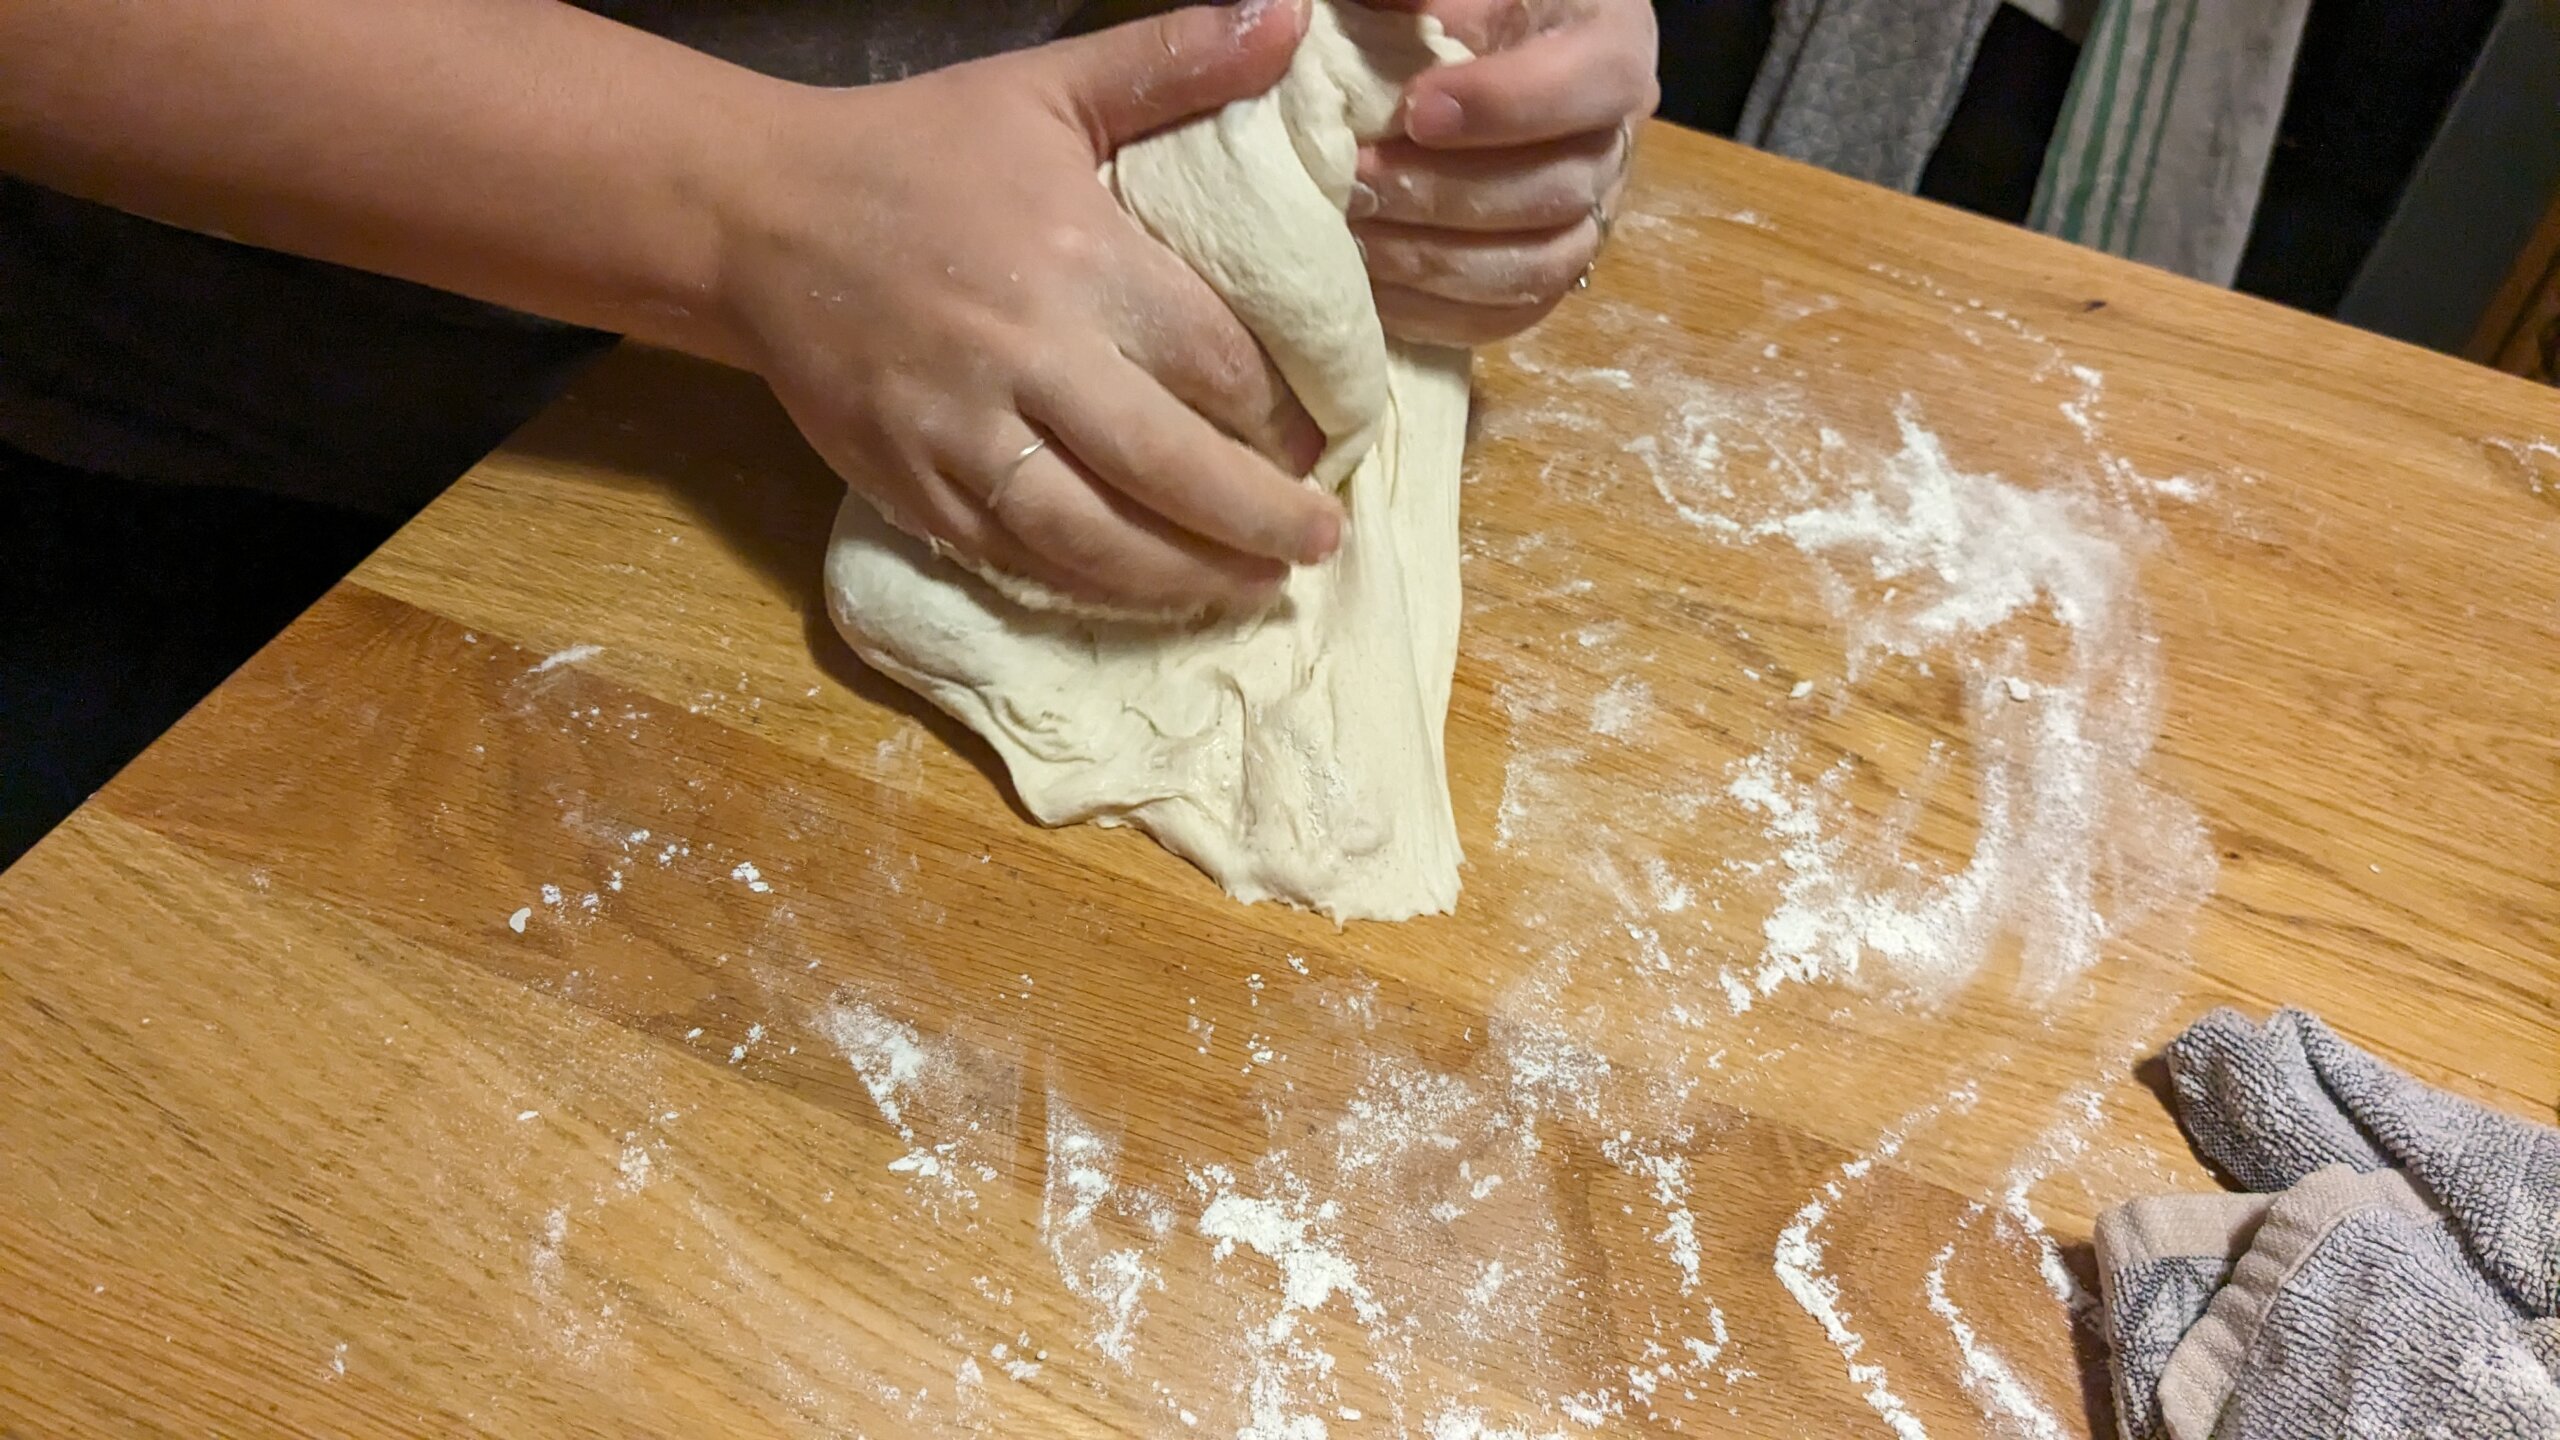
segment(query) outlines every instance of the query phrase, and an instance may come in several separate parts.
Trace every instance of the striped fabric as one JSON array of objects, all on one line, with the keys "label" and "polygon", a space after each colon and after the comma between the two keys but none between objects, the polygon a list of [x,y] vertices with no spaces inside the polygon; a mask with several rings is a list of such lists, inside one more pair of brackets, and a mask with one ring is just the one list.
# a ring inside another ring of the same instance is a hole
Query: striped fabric
[{"label": "striped fabric", "polygon": [[2310,0],[2103,0],[2047,154],[2028,224],[2042,231],[2219,284],[2230,284],[2247,241]]}]

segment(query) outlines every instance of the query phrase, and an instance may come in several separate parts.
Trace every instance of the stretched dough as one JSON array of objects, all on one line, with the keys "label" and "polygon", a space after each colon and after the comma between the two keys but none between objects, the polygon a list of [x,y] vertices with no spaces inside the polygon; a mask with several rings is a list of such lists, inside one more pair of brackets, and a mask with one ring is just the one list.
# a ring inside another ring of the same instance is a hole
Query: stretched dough
[{"label": "stretched dough", "polygon": [[1125,148],[1105,178],[1128,210],[1211,283],[1262,343],[1329,440],[1314,481],[1342,487],[1350,527],[1334,560],[1295,571],[1275,605],[1255,615],[1166,623],[1066,613],[1017,585],[994,586],[939,559],[855,497],[841,509],[825,565],[830,614],[861,658],[968,724],[999,751],[1027,809],[1045,823],[1137,824],[1244,900],[1285,899],[1341,920],[1408,918],[1454,906],[1461,858],[1446,781],[1443,735],[1460,618],[1457,497],[1468,402],[1469,355],[1390,342],[1379,325],[1362,260],[1343,217],[1360,142],[1388,132],[1404,83],[1430,65],[1468,58],[1431,20],[1321,0],[1290,72],[1272,92]]}]

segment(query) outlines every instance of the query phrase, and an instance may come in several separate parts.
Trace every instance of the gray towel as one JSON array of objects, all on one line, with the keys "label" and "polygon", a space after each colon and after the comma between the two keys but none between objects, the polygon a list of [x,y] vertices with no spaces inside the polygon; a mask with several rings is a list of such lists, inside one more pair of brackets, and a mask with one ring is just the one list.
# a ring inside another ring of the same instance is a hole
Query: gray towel
[{"label": "gray towel", "polygon": [[2344,1164],[2362,1172],[2389,1167],[2405,1170],[2448,1212],[2474,1262],[2529,1314],[2546,1318],[2560,1313],[2560,1132],[2420,1084],[2343,1040],[2317,1018],[2299,1010],[2281,1010],[2261,1028],[2233,1009],[2219,1009],[2199,1020],[2167,1048],[2183,1127],[2200,1152],[2253,1192],[2284,1190],[2326,1165]]},{"label": "gray towel", "polygon": [[2175,1196],[2132,1202],[2102,1217],[2095,1235],[2122,1429],[2128,1440],[2311,1440],[2316,1437],[2560,1438],[2560,1320],[2560,1133],[2423,1086],[2349,1045],[2309,1014],[2286,1010],[2262,1028],[2225,1009],[2202,1019],[2168,1048],[2181,1123],[2200,1151],[2244,1185],[2281,1194]]},{"label": "gray towel", "polygon": [[1906,192],[1914,191],[1950,119],[1998,0],[1778,0],[1772,42],[1759,68],[1736,134],[1746,143]]}]

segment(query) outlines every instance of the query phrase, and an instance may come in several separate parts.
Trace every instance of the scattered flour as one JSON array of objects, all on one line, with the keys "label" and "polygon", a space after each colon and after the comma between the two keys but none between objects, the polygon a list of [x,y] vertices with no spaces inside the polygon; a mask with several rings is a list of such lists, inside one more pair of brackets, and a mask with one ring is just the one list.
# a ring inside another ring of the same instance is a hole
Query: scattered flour
[{"label": "scattered flour", "polygon": [[[1907,858],[1903,818],[1872,835],[1837,791],[1845,772],[1811,785],[1792,776],[1786,739],[1737,765],[1727,795],[1763,822],[1782,876],[1753,985],[1764,996],[1782,984],[1853,978],[1872,959],[1892,989],[1937,1002],[1971,981],[2003,934],[2022,942],[2021,992],[2047,1000],[2095,964],[2104,943],[2172,905],[2192,905],[2211,887],[2212,855],[2192,809],[2154,786],[2143,774],[2157,733],[2158,655],[2132,575],[2139,536],[2088,499],[2063,491],[2030,492],[1957,467],[1908,404],[1896,419],[1902,444],[1892,455],[1869,455],[1826,431],[1818,461],[1822,476],[1791,508],[1741,527],[1747,539],[1781,538],[1815,561],[1847,626],[1853,682],[1889,656],[1920,664],[1952,661],[1963,677],[1975,773],[1976,840],[1966,864],[1949,873]],[[2048,614],[2062,627],[2066,652],[2056,672],[2028,681],[2029,647],[2003,628],[2028,613]]]},{"label": "scattered flour", "polygon": [[[1067,1291],[1096,1311],[1093,1347],[1121,1371],[1129,1371],[1146,1291],[1162,1288],[1162,1280],[1149,1255],[1172,1227],[1172,1210],[1162,1199],[1144,1191],[1115,1196],[1116,1148],[1078,1118],[1054,1090],[1048,1096],[1047,1161],[1041,1212],[1041,1236]],[[1119,1243],[1100,1227],[1113,1214],[1134,1214],[1150,1234],[1150,1244]]]},{"label": "scattered flour", "polygon": [[2031,1205],[2032,1191],[2047,1178],[2088,1153],[2090,1136],[2103,1124],[2104,1093],[2096,1087],[2086,1086],[2073,1090],[2062,1102],[2060,1118],[2039,1136],[2008,1172],[2001,1198],[2000,1226],[2024,1238],[2037,1252],[2039,1273],[2051,1294],[2076,1316],[2090,1312],[2098,1302],[2066,1264],[2059,1246]]},{"label": "scattered flour", "polygon": [[[1563,711],[1563,698],[1552,683],[1534,687],[1505,684],[1498,689],[1496,700],[1513,725],[1514,741],[1505,769],[1503,788],[1496,815],[1496,844],[1504,850],[1538,842],[1563,809],[1568,773],[1582,758],[1582,750],[1568,745],[1523,746],[1518,737],[1528,727],[1550,728]],[[1594,729],[1602,717],[1594,710]]]},{"label": "scattered flour", "polygon": [[1598,734],[1621,740],[1633,739],[1652,707],[1652,691],[1646,683],[1631,676],[1620,676],[1594,701],[1591,713],[1591,729]]},{"label": "scattered flour", "polygon": [[2523,485],[2529,494],[2539,497],[2549,494],[2560,494],[2560,445],[2546,439],[2521,440],[2491,437],[2481,442],[2485,450],[2504,457],[2506,466]]},{"label": "scattered flour", "polygon": [[[999,1172],[972,1154],[981,1122],[970,1113],[965,1081],[947,1040],[923,1038],[912,1026],[892,1018],[865,1001],[847,1000],[829,1006],[816,1017],[815,1027],[853,1068],[880,1117],[909,1149],[886,1169],[932,1186],[924,1193],[974,1211],[979,1205],[975,1185],[996,1179]],[[920,1098],[935,1102],[928,1111],[947,1137],[920,1135],[909,1109]],[[751,1028],[750,1041],[761,1038],[761,1025]],[[744,1046],[733,1052],[733,1059],[743,1058]]]},{"label": "scattered flour", "polygon": [[1952,1240],[1937,1253],[1923,1283],[1929,1309],[1947,1325],[1963,1359],[1959,1379],[2001,1433],[2019,1440],[2063,1440],[2067,1433],[2059,1420],[2040,1402],[2002,1355],[1982,1340],[1948,1294],[1945,1273],[1956,1245]]},{"label": "scattered flour", "polygon": [[581,663],[603,653],[603,647],[592,644],[576,644],[550,654],[529,669],[526,674],[530,676],[546,674],[560,667]]},{"label": "scattered flour", "polygon": [[1781,1232],[1772,1258],[1778,1279],[1803,1310],[1817,1322],[1846,1365],[1848,1375],[1870,1407],[1901,1440],[1926,1440],[1927,1429],[1889,1385],[1883,1366],[1859,1360],[1866,1339],[1850,1326],[1839,1281],[1828,1273],[1821,1232],[1836,1207],[1871,1174],[1875,1166],[1896,1156],[1915,1130],[1949,1112],[1962,1114],[1979,1101],[1978,1091],[1968,1084],[1908,1117],[1886,1132],[1873,1149],[1841,1166],[1837,1174],[1798,1210],[1790,1224]]},{"label": "scattered flour", "polygon": [[1356,1267],[1323,1232],[1341,1217],[1338,1201],[1310,1204],[1304,1196],[1252,1196],[1239,1191],[1234,1173],[1213,1164],[1192,1172],[1192,1184],[1207,1200],[1197,1222],[1200,1235],[1214,1242],[1213,1256],[1223,1262],[1242,1246],[1276,1265],[1281,1286],[1277,1307],[1245,1329],[1244,1346],[1249,1366],[1243,1397],[1246,1412],[1236,1440],[1327,1440],[1327,1416],[1340,1408],[1336,1356],[1316,1341],[1304,1320],[1339,1295],[1360,1322],[1377,1322],[1384,1310],[1361,1283]]},{"label": "scattered flour", "polygon": [[1665,1229],[1651,1237],[1662,1246],[1680,1277],[1680,1290],[1686,1296],[1699,1288],[1703,1258],[1695,1217],[1689,1208],[1690,1184],[1686,1158],[1650,1149],[1627,1133],[1603,1143],[1602,1154],[1612,1163],[1651,1182],[1654,1198],[1665,1218]]},{"label": "scattered flour", "polygon": [[[2135,574],[2148,534],[2118,492],[2022,486],[1960,468],[1907,404],[1885,449],[1814,427],[1801,396],[1732,394],[1652,370],[1546,366],[1522,355],[1521,368],[1661,415],[1616,452],[1593,425],[1551,421],[1714,544],[1791,551],[1813,570],[1845,640],[1842,671],[1805,679],[1803,658],[1735,630],[1781,728],[1811,713],[1775,698],[1843,697],[1890,667],[1958,677],[1967,723],[1933,753],[1922,795],[1877,823],[1850,801],[1851,769],[1798,770],[1798,749],[1780,737],[1722,774],[1643,800],[1659,833],[1586,806],[1585,778],[1652,730],[1687,720],[1681,677],[1646,665],[1623,625],[1564,623],[1570,659],[1614,678],[1595,696],[1530,663],[1500,670],[1494,696],[1512,734],[1495,824],[1497,848],[1516,856],[1572,852],[1557,893],[1520,896],[1523,964],[1454,1059],[1392,1052],[1401,999],[1341,964],[1264,954],[1244,992],[1170,1023],[1181,1057],[1248,1058],[1268,1144],[1258,1160],[1176,1156],[1191,1190],[1162,1196],[1124,1179],[1122,1148],[1047,1086],[1039,1241],[1072,1305],[1025,1324],[1065,1323],[1102,1365],[1073,1383],[1149,1383],[1164,1426],[1248,1440],[1327,1440],[1336,1432],[1472,1440],[1553,1440],[1603,1427],[1669,1432],[1656,1408],[1748,1382],[1760,1339],[1734,1332],[1711,1290],[1732,1258],[1713,1167],[1682,1119],[1688,1092],[1639,1094],[1652,1079],[1612,1068],[1606,1036],[1631,1023],[1696,1031],[1695,1075],[1785,1058],[1737,1018],[1786,987],[1870,979],[1898,995],[1951,995],[2009,938],[2022,946],[2022,991],[2047,1001],[2134,921],[2210,881],[2192,814],[2143,778],[2157,726],[2157,655]],[[1010,1088],[973,1082],[976,1051],[855,996],[828,1003],[811,1023],[846,1062],[901,1150],[888,1164],[931,1224],[975,1224],[979,1187],[999,1181],[976,1147],[1012,1144]],[[1905,1440],[1927,1435],[1856,1327],[1838,1230],[1918,1127],[1977,1103],[1968,1087],[1909,1117],[1819,1186],[1764,1252],[1885,1428]],[[2018,1440],[2067,1433],[1955,1303],[1951,1241],[1929,1270],[1922,1296],[1949,1331],[1967,1391]],[[2027,1200],[2039,1180],[2085,1151],[2095,1096],[2014,1167],[1982,1230],[2026,1236],[2058,1296],[2071,1277]],[[1330,1016],[1363,1072],[1349,1100],[1318,1110],[1250,1012]],[[1576,1244],[1589,1191],[1557,1192],[1597,1149],[1615,1212],[1660,1255],[1624,1270],[1625,1295],[1592,1294]],[[1026,1333],[990,1346],[978,1335],[931,1382],[967,1419],[1012,1381],[1068,1382]],[[1939,780],[1968,784],[1978,833],[1956,863],[1912,858],[1914,816]],[[1768,853],[1726,857],[1676,843],[1707,812],[1748,817]],[[919,773],[918,730],[905,727],[869,757],[883,781]],[[533,1251],[537,1294],[560,1290],[566,1212]],[[1567,544],[1540,534],[1481,554],[1523,567],[1558,564]],[[2062,412],[2093,445],[2100,432],[2100,379],[2071,371],[2082,388]],[[617,1170],[626,1189],[649,1185],[662,1164],[645,1145],[626,1144]],[[1172,1273],[1207,1277],[1177,1317],[1162,1294]],[[1181,1395],[1152,1375],[1168,1358],[1212,1388]],[[1593,580],[1548,578],[1545,599],[1595,594]],[[1234,1305],[1232,1329],[1190,1308],[1198,1298]],[[1582,1340],[1605,1329],[1619,1348],[1600,1365]],[[763,894],[765,877],[743,861],[728,876]],[[1009,1308],[1013,1291],[981,1276],[978,1293]],[[2142,493],[2185,499],[2171,480]]]}]

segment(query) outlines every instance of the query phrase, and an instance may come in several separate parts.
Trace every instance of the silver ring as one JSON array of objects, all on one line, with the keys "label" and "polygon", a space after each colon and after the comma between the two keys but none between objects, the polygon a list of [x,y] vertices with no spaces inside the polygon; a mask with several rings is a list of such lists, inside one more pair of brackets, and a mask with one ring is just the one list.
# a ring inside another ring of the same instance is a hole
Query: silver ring
[{"label": "silver ring", "polygon": [[1606,191],[1620,186],[1631,170],[1634,141],[1634,128],[1632,119],[1622,118],[1617,127],[1619,158],[1617,169],[1600,197],[1595,198],[1590,211],[1590,216],[1598,233],[1594,257],[1573,284],[1576,291],[1587,290],[1597,266],[1600,253],[1609,243],[1615,219],[1606,209]]},{"label": "silver ring", "polygon": [[1021,449],[998,473],[984,501],[990,511],[995,508],[1002,494],[1023,467],[1034,457],[1049,447],[1050,439],[1043,434]]}]

